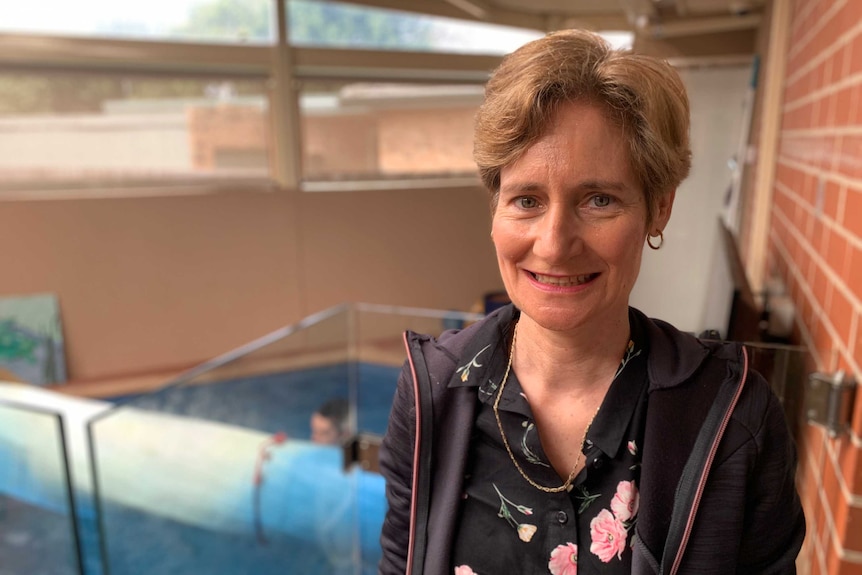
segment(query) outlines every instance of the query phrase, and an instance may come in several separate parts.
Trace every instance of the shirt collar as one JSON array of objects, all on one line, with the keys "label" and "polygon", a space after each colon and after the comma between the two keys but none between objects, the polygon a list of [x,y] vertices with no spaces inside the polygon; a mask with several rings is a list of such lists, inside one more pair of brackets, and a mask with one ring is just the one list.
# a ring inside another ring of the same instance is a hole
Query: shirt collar
[{"label": "shirt collar", "polygon": [[[587,440],[611,458],[616,457],[647,381],[646,361],[648,340],[637,315],[630,311],[629,318],[632,346],[624,359],[625,365],[610,387],[600,410],[587,435]],[[449,383],[448,387],[479,387],[480,399],[487,401],[495,395],[508,363],[508,344],[515,321],[520,312],[511,303],[495,312],[484,321],[460,357],[455,371]],[[531,415],[528,404],[520,393],[521,387],[513,372],[509,377],[506,391],[500,401],[500,409]]]},{"label": "shirt collar", "polygon": [[461,387],[467,387],[492,386],[495,390],[500,382],[494,382],[491,378],[495,373],[494,366],[498,366],[502,361],[504,366],[508,360],[508,344],[515,319],[520,312],[510,303],[496,311],[484,320],[458,360],[457,367],[448,385],[450,388]]}]

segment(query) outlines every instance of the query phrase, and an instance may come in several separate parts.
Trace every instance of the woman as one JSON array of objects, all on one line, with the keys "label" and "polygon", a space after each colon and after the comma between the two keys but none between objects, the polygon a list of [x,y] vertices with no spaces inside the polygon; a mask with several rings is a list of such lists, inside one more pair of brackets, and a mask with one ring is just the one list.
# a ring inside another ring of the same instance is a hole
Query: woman
[{"label": "woman", "polygon": [[746,353],[740,345],[703,342],[630,308],[627,301],[639,271],[644,243],[658,250],[671,213],[675,190],[690,168],[688,101],[681,80],[671,66],[654,59],[611,50],[599,36],[567,30],[530,43],[506,58],[490,80],[476,123],[475,157],[492,204],[492,236],[503,281],[513,304],[460,332],[448,332],[438,339],[407,333],[408,360],[401,377],[380,457],[390,505],[382,534],[381,574],[462,575],[614,573],[791,573],[804,535],[804,519],[794,484],[795,454],[780,407],[761,376],[748,370]]}]

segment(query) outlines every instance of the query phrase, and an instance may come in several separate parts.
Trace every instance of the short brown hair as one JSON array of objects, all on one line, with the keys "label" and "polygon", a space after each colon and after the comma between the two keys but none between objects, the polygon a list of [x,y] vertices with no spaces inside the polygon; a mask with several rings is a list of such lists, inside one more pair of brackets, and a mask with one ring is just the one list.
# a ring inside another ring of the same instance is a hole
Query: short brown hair
[{"label": "short brown hair", "polygon": [[665,61],[624,50],[614,50],[600,35],[580,30],[568,30],[553,33],[526,44],[503,59],[486,86],[485,99],[476,117],[474,145],[474,157],[484,184],[492,195],[492,209],[496,209],[502,168],[517,160],[544,132],[560,104],[571,101],[583,101],[596,104],[603,108],[609,120],[619,124],[627,137],[632,170],[642,187],[648,207],[648,222],[652,219],[656,202],[661,196],[674,190],[688,174],[691,161],[689,138],[689,103],[682,81],[675,69]]}]

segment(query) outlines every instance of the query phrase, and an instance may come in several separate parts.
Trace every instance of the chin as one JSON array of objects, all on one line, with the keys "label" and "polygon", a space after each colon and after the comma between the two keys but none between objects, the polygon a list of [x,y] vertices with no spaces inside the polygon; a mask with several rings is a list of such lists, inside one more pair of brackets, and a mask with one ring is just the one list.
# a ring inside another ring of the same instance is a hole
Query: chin
[{"label": "chin", "polygon": [[561,332],[569,332],[586,328],[589,324],[590,316],[586,314],[572,310],[546,309],[525,309],[521,308],[521,313],[539,326],[550,331]]}]

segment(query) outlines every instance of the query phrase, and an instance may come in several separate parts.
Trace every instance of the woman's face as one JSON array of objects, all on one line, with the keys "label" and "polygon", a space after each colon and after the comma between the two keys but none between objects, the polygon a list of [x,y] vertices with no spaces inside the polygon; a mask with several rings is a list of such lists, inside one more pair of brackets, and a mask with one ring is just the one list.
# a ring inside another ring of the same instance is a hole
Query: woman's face
[{"label": "woman's face", "polygon": [[[605,119],[601,109],[592,104],[572,102],[561,105],[546,133],[516,161],[501,171],[499,201],[493,217],[492,234],[502,277],[509,296],[524,314],[543,327],[556,331],[570,331],[586,326],[607,327],[627,321],[628,298],[638,275],[647,228],[647,207],[644,194],[630,168],[627,144],[621,129]],[[663,229],[670,214],[674,194],[669,194],[657,208],[651,230]]]}]

